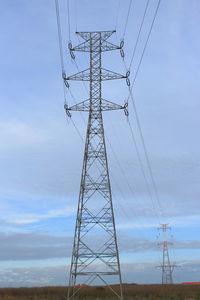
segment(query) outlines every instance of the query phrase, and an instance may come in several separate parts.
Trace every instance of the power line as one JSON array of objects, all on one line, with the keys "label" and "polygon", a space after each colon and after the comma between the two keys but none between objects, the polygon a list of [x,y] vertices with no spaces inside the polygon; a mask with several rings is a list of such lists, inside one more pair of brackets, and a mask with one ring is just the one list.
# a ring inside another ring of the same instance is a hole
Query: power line
[{"label": "power line", "polygon": [[[59,7],[58,0],[55,0],[56,5],[57,23],[58,27],[59,45],[60,50],[61,66],[63,72],[64,70],[64,62],[63,55],[62,40],[62,36],[60,22]],[[84,142],[83,138],[80,132],[73,119],[71,119],[71,121],[78,134],[82,140]],[[70,22],[69,5],[69,0],[68,1],[68,21],[69,37],[70,40],[70,31],[71,33],[70,26]],[[128,20],[128,16],[129,18],[130,11],[132,0],[130,2],[130,4],[128,13],[125,27],[124,34],[124,36],[126,31]],[[73,97],[72,94],[71,89],[69,89],[69,91],[72,97]],[[66,102],[66,99],[65,100]]]},{"label": "power line", "polygon": [[[110,172],[110,176],[113,181],[115,184],[116,188],[117,188],[119,193],[121,194],[121,198],[123,199],[124,203],[125,203],[127,204],[127,200],[126,202],[125,197],[115,177],[111,171]],[[84,137],[83,139],[82,135],[75,122],[71,117],[70,119],[75,129],[83,144],[84,144]],[[128,215],[126,211],[119,201],[117,201],[119,205],[121,210],[128,220],[130,219],[130,215]],[[134,211],[133,211],[131,206],[131,210],[134,215],[135,218],[138,218]],[[111,145],[109,141],[107,137],[107,141],[108,140],[110,147]],[[115,157],[116,159],[119,164],[118,158],[117,160],[116,156],[115,155]],[[139,221],[139,222],[141,225],[143,224]],[[125,172],[123,171],[122,171],[123,173]]]},{"label": "power line", "polygon": [[[130,185],[127,180],[124,170],[123,170],[121,165],[116,154],[116,153],[113,148],[107,136],[106,137],[106,138],[109,144],[114,155],[116,161],[122,173],[124,174],[124,178],[126,178],[127,185],[130,187]],[[83,144],[84,142],[84,137],[83,139],[82,135],[75,122],[71,117],[70,119],[75,129],[82,142]],[[119,184],[118,184],[116,179],[112,173],[110,172],[111,177],[115,183],[116,187],[117,187],[119,192],[120,192],[122,198],[125,200],[125,198],[123,194],[121,189],[119,188]],[[68,90],[75,104],[77,104],[76,100],[70,88],[68,88]],[[120,206],[120,207],[122,210],[124,214],[124,215],[128,217],[128,219],[130,218],[125,211],[121,205]],[[83,116],[81,111],[80,114],[84,123],[86,123],[85,118],[84,120]]]},{"label": "power line", "polygon": [[136,51],[140,36],[143,26],[147,11],[149,3],[150,0],[147,0],[144,12],[140,26],[137,37],[134,48],[130,63],[129,68],[130,70],[133,62],[133,60],[135,56]]},{"label": "power line", "polygon": [[123,33],[122,39],[124,39],[126,33],[128,22],[129,17],[130,13],[133,0],[130,0],[127,14],[125,25]]},{"label": "power line", "polygon": [[117,28],[119,17],[120,4],[120,0],[118,0],[117,9],[116,19],[115,26],[115,31]]},{"label": "power line", "polygon": [[[133,84],[131,88],[129,86],[129,92],[128,101],[130,97],[131,97],[133,104],[136,117],[137,124],[139,131],[143,148],[144,149],[145,157],[151,180],[153,187],[155,197],[160,209],[160,213],[163,215],[156,184],[154,179],[152,170],[147,150],[140,123],[135,104],[133,98],[132,92]],[[151,192],[146,175],[144,169],[137,144],[134,135],[133,130],[129,120],[129,125],[133,142],[134,143],[138,159],[143,176],[145,180],[146,187],[150,197],[156,213],[157,211],[155,208]],[[145,50],[146,50],[147,44],[149,40],[155,20],[160,4],[161,0],[159,0],[154,16],[145,45],[145,46],[142,53],[142,58],[143,58]],[[142,28],[146,14],[147,9],[149,4],[149,1],[147,1],[145,9],[140,28],[141,28],[138,34],[138,40],[139,38],[140,32]],[[123,58],[123,63],[126,71],[128,71],[128,69],[125,61]],[[139,67],[141,64],[141,59],[140,62]],[[157,214],[158,218],[160,217]],[[137,72],[138,74],[138,69]]]},{"label": "power line", "polygon": [[[158,194],[150,163],[148,156],[146,147],[139,120],[136,108],[133,98],[132,99],[135,113],[138,126],[140,133],[143,146],[147,163],[154,188],[156,196],[157,200],[158,198]],[[58,0],[55,0],[56,12],[57,20],[58,34],[59,42],[60,56],[62,73],[64,70],[64,61],[63,56],[62,39],[62,35],[60,22],[59,5]],[[152,198],[151,194],[146,177],[142,163],[137,145],[133,135],[133,133],[130,122],[129,123],[131,133],[134,143],[136,150],[137,155],[146,184],[151,198]],[[153,26],[161,0],[159,0],[155,15],[152,23],[146,43],[143,51],[142,56],[143,57],[145,51]],[[130,12],[132,1],[133,0],[131,0],[129,6],[126,22],[124,33],[126,32],[126,29]],[[69,5],[69,0],[67,1],[68,11],[68,19],[69,37],[70,35],[70,26]],[[82,140],[82,137],[74,121],[72,119],[72,123]],[[147,2],[144,14],[140,28],[141,28],[144,21],[144,17],[145,17],[148,4],[149,0]],[[72,93],[72,92],[70,88],[69,91],[75,103],[76,103],[75,98]],[[120,168],[123,174],[125,173],[123,169],[123,172],[121,165]],[[64,93],[65,101],[66,103],[66,93]],[[78,70],[79,70],[77,63],[75,63]],[[140,29],[138,36],[139,36],[141,30]],[[81,113],[84,122],[85,121],[82,115]],[[130,189],[130,185],[128,183],[129,187]],[[115,157],[116,159],[116,155],[115,153]],[[132,98],[132,93],[131,96]],[[119,165],[119,160],[118,163]]]},{"label": "power line", "polygon": [[[122,198],[127,205],[127,200],[126,202],[125,197],[121,189],[119,184],[117,183],[116,179],[113,174],[114,173],[110,172],[110,176],[111,178],[114,182],[116,187],[117,187],[118,191],[121,195]],[[72,123],[78,135],[83,143],[84,143],[84,140],[81,133],[73,119],[71,118]],[[130,217],[124,209],[120,202],[118,201],[117,201],[120,206],[120,208],[126,218],[130,219]],[[132,210],[132,207],[130,207],[132,212],[134,215],[134,216],[137,220],[138,222],[138,216],[134,213],[136,212]],[[142,224],[139,220],[140,225],[142,225]],[[110,141],[109,144],[111,147]],[[142,229],[139,227],[140,230]],[[141,232],[142,232],[142,231],[139,231]]]},{"label": "power line", "polygon": [[[64,64],[63,47],[62,44],[62,34],[60,22],[59,5],[59,4],[58,0],[55,0],[56,14],[57,25],[58,35],[59,46],[60,58],[60,62],[62,75],[62,77],[64,73],[65,75]],[[64,104],[67,104],[67,94],[65,85],[63,80],[63,92],[64,100]],[[67,122],[68,123],[69,123],[68,118],[66,118]]]},{"label": "power line", "polygon": [[[161,205],[160,204],[159,197],[155,181],[154,179],[152,170],[149,158],[142,131],[139,119],[136,108],[135,103],[133,104],[136,117],[137,124],[139,131],[145,155],[146,160],[150,175],[153,186],[155,196],[161,210],[162,211]],[[140,154],[134,135],[133,129],[130,123],[130,120],[128,119],[129,128],[130,128],[131,135],[136,151],[137,156],[142,173],[144,178],[148,193],[152,202],[155,212],[156,213],[158,218],[159,218],[157,211],[154,204],[151,192],[146,175],[144,169],[140,155]],[[133,98],[132,92],[129,86],[129,94],[128,100],[131,96],[132,100]],[[123,62],[125,67],[126,72],[128,70],[126,64],[125,60],[123,58]],[[145,8],[145,12],[147,10],[149,1],[148,0]],[[158,1],[160,2],[162,0]],[[154,19],[155,21],[155,16]]]},{"label": "power line", "polygon": [[[117,211],[121,212],[119,213],[123,212],[123,215],[128,219],[126,220],[132,221],[132,215],[133,213],[134,219],[135,220],[137,220],[137,224],[139,223],[140,226],[136,227],[136,228],[140,230],[140,236],[143,235],[141,227],[144,225],[141,222],[141,221],[136,213],[132,208],[132,206],[130,206],[128,212],[131,210],[131,214],[129,214],[128,215],[127,210],[125,210],[123,205],[120,203],[122,202],[117,200],[119,199],[115,196],[114,198],[115,198],[120,208],[121,209]],[[128,204],[126,198],[123,193],[120,187],[120,186],[113,175],[111,171],[110,174],[111,179],[115,184],[115,186],[119,193],[124,204],[125,203],[127,207]],[[115,191],[114,194],[115,195]],[[113,191],[112,192],[113,194]]]},{"label": "power line", "polygon": [[[153,18],[147,38],[143,49],[139,64],[138,65],[131,89],[129,86],[129,92],[128,101],[130,97],[131,97],[135,114],[136,118],[136,120],[140,135],[142,144],[144,150],[145,158],[147,162],[147,165],[151,179],[155,196],[159,206],[161,214],[163,215],[162,209],[157,188],[153,174],[148,154],[140,122],[139,118],[135,104],[132,93],[133,86],[134,84],[141,65],[148,42],[153,28],[158,11],[160,6],[161,0],[159,0],[157,4],[156,10]],[[131,135],[135,146],[137,155],[146,184],[148,190],[151,198],[152,199],[151,193],[141,160],[139,150],[136,143],[134,136],[133,130],[129,121],[129,126],[131,131]],[[136,42],[133,53],[130,66],[132,65],[132,63],[141,32],[146,14],[148,8],[149,2],[149,0],[147,0],[144,13],[143,16],[140,27],[137,37]],[[126,32],[127,22],[128,24],[128,19],[132,2],[130,0],[126,23],[124,32]],[[123,62],[126,70],[128,70],[124,59]]]},{"label": "power line", "polygon": [[[57,21],[58,35],[59,43],[60,57],[62,73],[64,72],[64,58],[63,54],[62,37],[61,26],[60,21],[59,4],[58,0],[55,0],[56,11]],[[110,143],[109,139],[107,138],[108,141],[112,150],[118,165],[120,166],[120,169],[123,174],[130,189],[131,190],[130,184],[129,184],[125,175],[125,173],[121,166],[112,146]],[[83,142],[84,142],[84,140],[80,132],[73,119],[71,117],[71,121],[77,133]],[[64,83],[63,82],[64,96],[64,102],[67,103],[66,96],[67,95],[66,90]],[[69,92],[76,105],[76,100],[70,88],[68,87],[67,91]],[[70,24],[69,19],[70,21],[69,14],[69,0],[67,1],[68,5],[68,18],[69,34],[70,32]],[[73,60],[75,64],[78,71],[79,73],[80,71],[76,61]],[[81,112],[80,112],[82,119],[84,122],[85,124],[85,120],[83,117]],[[88,92],[86,87],[84,81],[84,86],[86,90],[86,92]],[[77,4],[77,0],[76,0],[76,4]]]},{"label": "power line", "polygon": [[[151,210],[155,213],[159,220],[159,217],[155,208],[151,192],[146,175],[144,169],[142,162],[137,144],[135,139],[133,130],[130,124],[130,128],[132,137],[136,151],[137,156],[142,173],[142,174],[144,178],[147,190],[148,193],[153,206],[153,208],[149,210]],[[110,144],[111,151],[112,151],[118,166],[123,176],[130,191],[134,197],[138,205],[142,208],[144,208],[141,204],[137,199],[135,193],[135,192],[129,182],[125,172],[120,162],[114,149],[107,136],[106,136],[109,146]],[[114,130],[113,131],[114,133]]]},{"label": "power line", "polygon": [[132,92],[131,93],[131,97],[132,103],[134,110],[135,115],[137,124],[139,131],[139,132],[141,139],[142,144],[144,151],[145,157],[147,164],[147,165],[151,179],[153,188],[154,190],[155,196],[157,201],[162,215],[163,215],[163,213],[160,201],[158,192],[156,183],[154,178],[150,161],[148,154],[147,148],[145,142],[142,130],[139,118],[136,107]]},{"label": "power line", "polygon": [[[59,46],[60,58],[61,67],[62,75],[65,73],[64,60],[63,50],[62,33],[60,19],[59,1],[57,0],[55,0],[56,14],[57,25],[58,33]],[[64,82],[63,83],[64,101],[65,105],[67,102],[66,95],[67,97],[66,88]],[[70,34],[70,28],[69,5],[69,0],[67,1],[68,11],[68,20],[69,36]],[[70,88],[68,86],[67,90],[70,94],[73,100],[76,105],[76,101],[74,96]],[[78,66],[75,60],[75,64],[79,72],[79,70]],[[82,118],[85,123],[85,121],[83,117],[81,111],[80,113]]]},{"label": "power line", "polygon": [[73,119],[72,118],[70,119],[78,135],[81,139],[84,144],[84,140],[81,134],[81,133],[75,123]]},{"label": "power line", "polygon": [[[60,19],[59,5],[59,1],[57,0],[55,0],[56,14],[57,23],[58,35],[59,44],[60,58],[62,74],[62,76],[65,72],[64,61],[63,48],[62,37],[62,33]],[[67,99],[66,98],[67,94],[66,90],[69,92],[75,104],[77,104],[76,100],[69,86],[67,89],[63,81],[64,102],[65,104],[67,103]],[[67,1],[68,11],[68,21],[69,35],[70,33],[70,28],[69,5],[69,0]],[[73,120],[72,121],[72,122],[77,131],[78,128],[76,126]],[[82,118],[85,123],[85,120],[81,112],[80,113]],[[75,60],[75,64],[78,70],[80,70],[79,69],[77,64]]]},{"label": "power line", "polygon": [[[157,188],[153,174],[149,158],[145,142],[139,118],[134,100],[132,92],[133,87],[143,59],[145,51],[147,47],[150,37],[155,21],[160,6],[161,0],[159,0],[157,4],[156,11],[155,11],[153,19],[147,37],[142,53],[137,69],[135,74],[131,88],[129,86],[129,92],[128,101],[131,96],[131,98],[134,110],[135,116],[136,116],[136,120],[140,135],[142,144],[144,150],[145,158],[147,162],[147,165],[151,179],[154,191],[155,196],[159,206],[161,213],[163,214],[160,202]],[[140,28],[141,28],[138,33],[138,39],[143,26],[144,20],[148,6],[148,1],[147,1],[143,17]],[[125,61],[123,59],[125,67],[127,69]],[[137,146],[135,142],[134,144]]]},{"label": "power line", "polygon": [[64,59],[63,52],[62,35],[60,20],[59,5],[59,4],[58,0],[55,0],[56,14],[57,26],[58,34],[59,46],[60,56],[61,68],[63,74],[64,71]]},{"label": "power line", "polygon": [[[113,172],[110,172],[110,176],[115,183],[116,187],[117,187],[119,192],[120,192],[122,198],[125,200],[125,198],[123,194],[121,188],[120,190],[119,184],[118,184],[116,179],[112,173]],[[83,143],[84,145],[84,140],[81,133],[73,119],[71,118],[72,123],[78,135]],[[122,210],[125,216],[129,218],[131,216],[128,216],[126,212],[123,207],[123,206],[120,205],[120,207]]]},{"label": "power line", "polygon": [[139,64],[138,64],[135,75],[134,76],[132,85],[130,89],[130,93],[128,99],[130,98],[131,94],[131,92],[133,88],[135,82],[141,65],[144,55],[145,52],[150,38],[151,34],[155,21],[158,11],[160,6],[161,0],[159,0],[157,5],[155,13],[150,27],[149,33],[148,33],[146,41],[143,49],[142,54],[140,58]]},{"label": "power line", "polygon": [[[157,214],[157,210],[154,203],[151,191],[146,175],[142,162],[142,160],[140,156],[139,150],[135,139],[133,129],[129,120],[128,119],[128,124],[130,129],[131,135],[136,151],[137,156],[139,163],[142,173],[142,174],[144,178],[146,187],[151,201],[153,205],[154,210],[159,220],[159,215]],[[159,221],[160,223],[160,220]]]},{"label": "power line", "polygon": [[[112,151],[116,161],[120,169],[122,174],[123,174],[125,180],[129,188],[133,195],[134,195],[134,192],[132,188],[129,183],[124,170],[121,164],[120,163],[120,162],[115,151],[114,150],[114,149],[111,144],[108,138],[108,136],[106,136],[106,138],[110,146],[111,150]],[[75,64],[78,71],[79,73],[80,71],[80,70],[76,61],[77,60],[73,60],[73,61]],[[88,91],[85,83],[83,80],[83,84],[85,89],[88,94],[90,92]],[[83,118],[82,114],[80,111],[82,118]],[[85,122],[84,118],[83,121]],[[74,97],[73,98],[75,101]]]},{"label": "power line", "polygon": [[71,39],[71,35],[70,20],[70,0],[67,0],[67,9],[68,23],[68,35],[70,41]]},{"label": "power line", "polygon": [[135,194],[135,193],[132,188],[128,180],[125,172],[124,169],[123,169],[121,164],[113,147],[108,138],[108,136],[106,136],[106,138],[108,142],[108,144],[109,144],[114,157],[115,157],[115,159],[120,170],[123,175],[128,187],[129,187],[129,189],[134,196]]},{"label": "power line", "polygon": [[[140,155],[139,150],[137,146],[136,139],[135,141],[133,130],[131,126],[130,122],[128,122],[130,127],[132,137],[135,147],[137,155],[137,156],[142,173],[145,180],[145,182],[147,189],[148,192],[154,208],[155,213],[156,211],[153,201],[152,196],[148,182],[144,169]],[[121,171],[128,186],[133,195],[134,195],[134,192],[132,188],[129,183],[124,170],[118,158],[116,153],[109,140],[107,136],[106,137],[106,138],[110,146],[116,161]],[[75,98],[70,89],[69,90],[69,91],[76,105],[76,101]],[[85,120],[83,117],[82,113],[80,112],[82,118],[85,124]],[[76,62],[75,63],[78,71],[80,71],[78,66]],[[77,133],[80,135],[80,132]],[[87,89],[86,90],[86,92],[88,92]],[[76,129],[77,131],[77,127],[75,127]],[[85,82],[83,82],[84,83],[85,85]],[[73,124],[74,126],[74,121]],[[84,84],[85,87],[86,88],[86,87]]]},{"label": "power line", "polygon": [[[127,179],[125,172],[120,163],[115,151],[114,150],[107,136],[106,137],[106,138],[110,146],[116,161],[120,169],[123,174],[127,184],[129,186],[130,192],[131,190],[134,195],[134,193]],[[75,104],[77,104],[76,101],[76,100],[70,88],[68,88],[70,94]],[[80,71],[80,70],[76,61],[77,60],[72,60],[76,67],[78,71],[79,73]],[[75,126],[75,122],[74,121],[72,122],[79,136],[80,136],[80,130],[79,132],[77,126]],[[87,93],[89,94],[89,90],[88,92],[85,82],[84,81],[82,82]],[[86,122],[82,114],[82,112],[79,112],[81,115],[83,122],[86,123]]]},{"label": "power line", "polygon": [[[62,39],[62,35],[60,19],[59,5],[59,1],[57,0],[55,0],[56,14],[57,23],[58,35],[59,45],[60,59],[62,75],[65,73],[64,63],[63,46]],[[67,90],[63,81],[63,89],[64,99],[64,103],[67,104],[67,91],[69,92],[75,104],[76,104],[76,100],[70,88],[70,87],[67,88]],[[84,142],[84,141],[78,128],[75,123],[73,119],[71,117],[71,121],[78,134]],[[82,115],[81,113],[82,120],[85,121]],[[69,21],[69,18],[68,19]],[[68,121],[68,118],[67,119]]]},{"label": "power line", "polygon": [[[82,81],[82,83],[87,94],[89,95],[89,91],[86,85],[85,81]],[[80,69],[76,61],[77,60],[73,60],[73,62],[74,62],[78,72],[80,72]]]},{"label": "power line", "polygon": [[76,29],[76,33],[78,30],[78,0],[75,0],[75,17]]},{"label": "power line", "polygon": [[[129,182],[128,181],[126,174],[122,166],[114,149],[107,135],[105,134],[106,139],[108,143],[109,144],[114,157],[117,164],[121,172],[122,173],[126,183],[133,196],[135,195],[135,194]],[[120,191],[119,186],[116,182],[116,180],[112,174],[112,177],[115,182],[117,187],[121,194],[122,198],[124,198],[124,199],[126,198],[122,195],[122,191]],[[85,88],[87,93],[89,93],[89,92],[86,87],[85,82],[83,82]],[[76,62],[76,64],[77,70],[80,71],[78,66]],[[85,120],[84,121],[85,123]]]},{"label": "power line", "polygon": [[[116,162],[122,174],[129,189],[133,196],[134,197],[135,197],[135,193],[130,184],[128,180],[125,172],[122,166],[114,149],[107,135],[105,135],[108,143],[110,147]],[[72,121],[73,125],[75,128],[79,136],[81,136],[82,140],[83,141],[84,141],[74,121]],[[137,154],[139,158],[141,167],[143,169],[142,163],[140,158],[138,149],[136,143],[135,146],[137,150]],[[76,104],[76,101],[74,96],[71,90],[69,88],[69,93],[70,93],[73,99],[75,104]],[[83,122],[86,123],[85,119],[83,117],[82,113],[80,112]],[[144,173],[145,181],[147,182],[147,186],[149,184],[148,183],[145,176],[144,169],[143,171],[143,175]],[[113,179],[115,182],[116,184],[116,180],[112,174]],[[148,189],[148,190],[150,194],[149,188],[148,186]],[[125,199],[124,195],[123,198]],[[118,186],[118,184],[115,185]],[[121,194],[123,193],[121,192],[120,192]],[[152,196],[151,197],[152,199]],[[154,208],[155,210],[155,207]]]}]

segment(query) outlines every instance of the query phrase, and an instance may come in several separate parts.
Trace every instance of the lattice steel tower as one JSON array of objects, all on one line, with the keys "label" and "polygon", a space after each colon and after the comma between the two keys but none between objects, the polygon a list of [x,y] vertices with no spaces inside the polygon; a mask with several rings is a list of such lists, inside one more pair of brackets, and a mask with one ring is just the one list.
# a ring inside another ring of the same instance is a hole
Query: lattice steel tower
[{"label": "lattice steel tower", "polygon": [[173,284],[173,280],[172,275],[173,271],[176,266],[175,264],[171,264],[169,254],[168,245],[172,245],[172,243],[167,240],[167,230],[169,230],[171,228],[167,225],[169,224],[162,224],[160,225],[162,226],[157,229],[162,231],[163,241],[158,244],[162,246],[162,262],[161,266],[158,267],[161,268],[162,272],[162,284]]},{"label": "lattice steel tower", "polygon": [[[109,80],[126,78],[127,84],[129,84],[129,72],[125,75],[121,75],[115,72],[102,68],[102,52],[119,49],[123,56],[123,43],[118,46],[106,41],[115,31],[76,32],[84,41],[76,47],[72,47],[71,41],[69,44],[70,54],[75,59],[74,51],[89,52],[90,58],[90,68],[68,77],[63,73],[63,78],[67,87],[69,87],[68,80],[89,81],[90,89],[89,99],[83,101],[76,105],[69,107],[65,105],[67,115],[71,117],[71,111],[80,111],[89,112],[82,172],[74,239],[70,272],[68,295],[68,299],[74,298],[77,294],[80,288],[86,284],[103,284],[108,285],[118,298],[123,299],[122,286],[118,247],[117,242],[111,190],[105,142],[102,111],[124,109],[127,115],[127,105],[122,106],[106,100],[102,98],[102,81]],[[115,277],[114,282],[120,284],[120,290],[115,290],[109,285]]]}]

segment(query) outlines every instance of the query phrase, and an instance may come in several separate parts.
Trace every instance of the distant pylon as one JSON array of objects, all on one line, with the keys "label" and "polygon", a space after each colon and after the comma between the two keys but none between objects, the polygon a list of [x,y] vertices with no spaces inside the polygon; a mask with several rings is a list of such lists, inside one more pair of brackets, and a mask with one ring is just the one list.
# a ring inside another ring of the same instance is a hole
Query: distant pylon
[{"label": "distant pylon", "polygon": [[[114,31],[98,31],[96,32],[76,32],[84,41],[77,46],[73,47],[70,41],[69,46],[71,57],[75,59],[74,51],[88,52],[90,56],[90,67],[87,69],[68,77],[63,73],[63,78],[66,86],[69,87],[68,80],[88,81],[90,89],[88,99],[70,107],[65,104],[66,113],[71,118],[71,111],[78,111],[89,112],[82,172],[78,206],[73,247],[69,280],[68,299],[73,299],[77,296],[79,291],[83,286],[91,284],[98,285],[101,283],[109,287],[118,299],[123,299],[121,274],[113,208],[107,157],[102,114],[103,111],[123,109],[127,115],[127,104],[122,106],[106,100],[102,98],[102,81],[125,78],[128,85],[130,84],[128,76],[129,72],[125,75],[118,74],[102,67],[102,52],[119,49],[123,55],[123,42],[119,47],[107,41]],[[119,289],[114,289],[109,283],[115,283],[119,284]],[[114,282],[111,278],[115,278]]]},{"label": "distant pylon", "polygon": [[173,245],[171,244],[173,243],[168,241],[167,230],[168,230],[172,229],[167,225],[169,224],[161,224],[161,226],[157,229],[162,231],[162,236],[163,240],[160,242],[159,243],[160,246],[162,246],[162,263],[159,267],[162,271],[162,284],[173,284],[173,280],[172,275],[173,271],[176,266],[175,264],[171,264],[170,261],[168,245]]}]

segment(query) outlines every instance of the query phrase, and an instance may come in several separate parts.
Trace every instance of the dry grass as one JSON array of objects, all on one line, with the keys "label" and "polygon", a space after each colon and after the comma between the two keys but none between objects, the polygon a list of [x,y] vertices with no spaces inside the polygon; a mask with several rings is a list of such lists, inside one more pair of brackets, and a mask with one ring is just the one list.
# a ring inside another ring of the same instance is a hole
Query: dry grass
[{"label": "dry grass", "polygon": [[[158,285],[140,285],[124,284],[124,300],[200,300],[200,285],[188,285],[190,286],[182,285],[170,285],[166,286]],[[0,300],[62,300],[66,299],[67,288],[63,287],[42,287],[38,288],[0,288]],[[99,286],[97,287],[83,287],[77,298],[79,300],[99,300],[116,299],[108,288]],[[120,287],[116,286],[112,287],[117,290]]]}]

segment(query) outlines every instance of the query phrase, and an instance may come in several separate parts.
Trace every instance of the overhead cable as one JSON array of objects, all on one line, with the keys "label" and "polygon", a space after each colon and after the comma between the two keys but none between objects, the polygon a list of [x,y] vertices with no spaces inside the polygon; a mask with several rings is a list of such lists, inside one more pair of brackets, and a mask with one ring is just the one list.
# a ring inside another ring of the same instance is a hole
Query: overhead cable
[{"label": "overhead cable", "polygon": [[67,0],[67,8],[68,22],[68,35],[70,41],[71,39],[71,34],[70,19],[70,0]]},{"label": "overhead cable", "polygon": [[76,29],[76,33],[78,30],[78,0],[75,0],[75,15]]},{"label": "overhead cable", "polygon": [[118,0],[117,9],[116,17],[115,26],[115,31],[117,28],[119,18],[120,4],[120,0]]},{"label": "overhead cable", "polygon": [[59,46],[60,56],[61,68],[63,74],[64,71],[64,59],[63,52],[62,35],[60,20],[59,5],[59,4],[58,0],[55,0],[56,14],[57,25],[58,33]]},{"label": "overhead cable", "polygon": [[151,201],[155,212],[158,218],[159,218],[159,214],[158,216],[157,212],[153,199],[152,194],[147,178],[144,168],[140,154],[136,141],[134,135],[133,129],[131,125],[130,120],[128,120],[128,124],[130,129],[131,135],[136,151],[137,156],[141,170],[144,178],[146,187]]},{"label": "overhead cable", "polygon": [[128,22],[129,17],[130,13],[133,0],[130,0],[127,14],[125,25],[122,37],[122,41],[124,38],[126,33]]},{"label": "overhead cable", "polygon": [[133,60],[135,56],[136,51],[140,36],[143,26],[147,11],[149,3],[150,0],[147,0],[144,12],[140,26],[136,40],[135,45],[133,51],[133,52],[130,63],[129,68],[130,70],[133,62]]},{"label": "overhead cable", "polygon": [[150,29],[147,36],[146,42],[145,42],[143,50],[141,55],[140,60],[137,67],[133,80],[132,85],[130,89],[130,93],[128,99],[130,98],[131,94],[131,92],[135,83],[140,67],[144,56],[145,51],[147,47],[151,34],[155,21],[158,11],[160,6],[161,0],[159,0],[157,5],[155,13],[151,24]]},{"label": "overhead cable", "polygon": [[[106,138],[111,148],[111,150],[113,153],[115,159],[120,169],[122,174],[123,174],[125,180],[128,186],[130,191],[131,191],[133,196],[134,196],[134,192],[129,182],[128,181],[127,177],[123,168],[119,160],[115,151],[114,150],[114,149],[111,144],[108,138],[108,136],[106,136]],[[76,61],[74,59],[73,61],[75,64],[78,71],[79,73],[80,71],[80,70]],[[84,87],[87,93],[89,94],[89,91],[88,91],[84,81],[83,80]]]},{"label": "overhead cable", "polygon": [[[139,118],[134,100],[132,92],[133,87],[139,71],[144,55],[146,49],[149,41],[150,37],[155,21],[160,6],[161,0],[158,0],[158,1],[152,22],[148,33],[147,37],[141,56],[139,63],[137,67],[133,82],[131,87],[129,87],[129,92],[128,101],[131,97],[137,124],[138,127],[141,140],[144,151],[145,157],[151,180],[155,196],[160,209],[161,214],[163,215],[162,207],[161,206],[158,192],[157,188],[153,174],[146,146]],[[149,3],[149,1],[147,1],[146,5],[141,24],[136,42],[137,44],[139,39],[139,38],[147,11]],[[126,60],[123,60],[125,68],[127,71],[127,67],[125,61]],[[131,130],[131,134],[134,142],[133,130]],[[137,148],[136,140],[134,143]],[[141,165],[143,169],[142,163],[140,158]],[[138,151],[136,150],[139,156],[139,149]],[[129,125],[131,129],[130,122],[129,124]],[[129,14],[131,12],[128,12],[128,16]],[[132,57],[135,55],[134,53]],[[132,65],[132,60],[131,63]]]},{"label": "overhead cable", "polygon": [[128,187],[129,187],[129,189],[133,195],[134,197],[135,193],[127,178],[126,174],[123,168],[122,167],[122,166],[119,159],[118,158],[116,153],[110,141],[109,140],[107,135],[106,134],[106,138],[109,144],[114,157],[115,157],[115,159],[120,170],[124,177]]},{"label": "overhead cable", "polygon": [[154,191],[157,202],[158,203],[161,214],[163,215],[163,212],[159,197],[159,196],[156,183],[154,178],[150,161],[148,154],[147,148],[145,142],[142,130],[139,118],[135,103],[132,92],[131,93],[131,98],[134,111],[139,132],[141,139],[142,144],[144,151],[146,161],[152,183],[152,184]]},{"label": "overhead cable", "polygon": [[[140,226],[135,227],[140,230],[140,236],[143,236],[143,232],[141,228],[144,226],[139,217],[136,213],[136,211],[131,207],[133,206],[129,206],[128,212],[128,214],[126,209],[125,211],[123,204],[122,206],[121,201],[118,201],[118,197],[116,195],[115,197],[115,192],[113,193],[113,191],[112,189],[112,193],[120,208],[121,209],[117,211],[124,214],[123,215],[127,218],[127,220],[131,222],[134,215],[134,220],[137,220],[137,224]],[[111,172],[110,173],[110,177],[119,193],[122,200],[125,205],[126,203],[126,208],[128,205],[128,201],[127,203],[126,198],[121,189],[120,186]]]},{"label": "overhead cable", "polygon": [[152,169],[145,142],[141,126],[135,103],[133,96],[132,90],[140,68],[144,55],[146,49],[149,41],[150,37],[155,21],[158,11],[160,6],[161,0],[159,0],[157,4],[156,10],[152,21],[148,35],[144,46],[140,60],[135,74],[131,88],[129,90],[129,94],[128,99],[131,97],[133,107],[136,119],[137,124],[139,131],[141,139],[147,164],[147,165],[151,179],[155,195],[156,198],[161,212],[163,214],[162,208],[160,202],[159,196],[155,180],[153,174]]},{"label": "overhead cable", "polygon": [[[125,201],[125,196],[123,194],[121,188],[120,190],[120,186],[117,182],[116,179],[112,173],[110,171],[110,176],[113,181],[114,181],[116,186],[124,201]],[[84,142],[84,140],[81,133],[73,119],[72,118],[70,119],[76,131],[82,142],[83,144]],[[120,205],[121,210],[125,216],[129,219],[130,219],[130,217],[126,212],[123,207],[118,200],[118,204]],[[136,214],[135,217],[137,217]],[[100,170],[99,167],[98,169]]]},{"label": "overhead cable", "polygon": [[[126,173],[123,168],[112,145],[109,140],[107,136],[106,137],[108,143],[109,143],[111,150],[112,151],[118,166],[123,176],[130,191],[135,200],[139,206],[143,209],[145,208],[143,207],[142,207],[141,203],[137,201],[137,200],[134,189],[133,189],[128,180]],[[140,155],[139,151],[134,135],[132,127],[130,126],[131,132],[134,143],[136,150],[137,156],[142,173],[144,178],[148,194],[153,205],[153,207],[152,211],[156,211],[152,196],[151,192],[146,175],[144,169]],[[156,212],[157,217],[159,218],[159,217]]]}]

